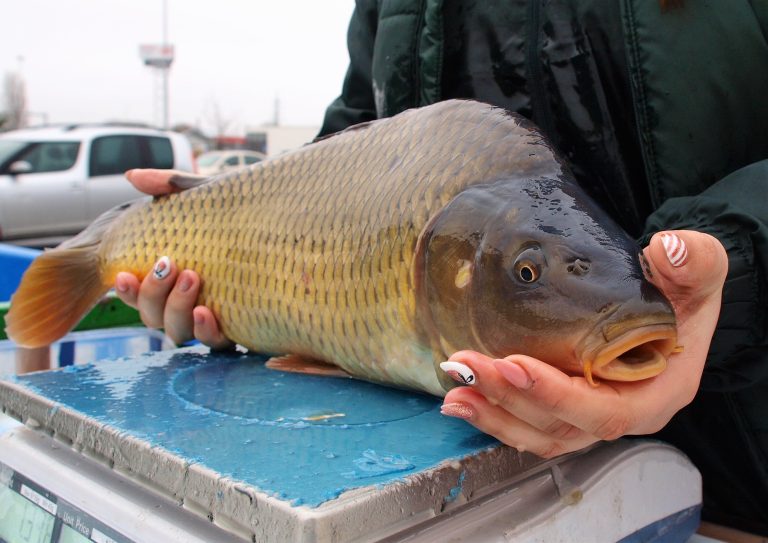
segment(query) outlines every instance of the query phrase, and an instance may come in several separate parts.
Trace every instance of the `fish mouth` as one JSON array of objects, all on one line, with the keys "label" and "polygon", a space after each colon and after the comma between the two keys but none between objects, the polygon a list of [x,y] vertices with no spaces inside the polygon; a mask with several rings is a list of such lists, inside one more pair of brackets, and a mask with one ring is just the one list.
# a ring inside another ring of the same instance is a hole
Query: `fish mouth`
[{"label": "fish mouth", "polygon": [[[596,345],[585,345],[581,356],[585,378],[595,387],[595,377],[607,380],[628,382],[648,379],[661,373],[667,366],[668,357],[679,350],[677,346],[677,331],[675,322],[667,320],[664,322],[656,322],[640,325],[629,323],[616,323],[603,326],[600,334],[603,340]],[[588,339],[585,343],[592,343]]]}]

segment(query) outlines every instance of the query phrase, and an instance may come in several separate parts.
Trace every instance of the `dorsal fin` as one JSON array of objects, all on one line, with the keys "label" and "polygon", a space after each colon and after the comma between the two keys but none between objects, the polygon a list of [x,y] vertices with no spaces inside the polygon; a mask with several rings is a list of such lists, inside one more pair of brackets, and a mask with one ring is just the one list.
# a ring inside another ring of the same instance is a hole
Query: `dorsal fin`
[{"label": "dorsal fin", "polygon": [[208,183],[214,178],[212,177],[203,176],[191,174],[175,174],[167,181],[170,185],[181,191],[187,190]]},{"label": "dorsal fin", "polygon": [[352,125],[339,131],[314,138],[310,143],[311,144],[326,140],[346,133],[355,131],[364,130],[368,128],[372,125],[378,123],[383,119],[374,119],[376,120],[367,121]]}]

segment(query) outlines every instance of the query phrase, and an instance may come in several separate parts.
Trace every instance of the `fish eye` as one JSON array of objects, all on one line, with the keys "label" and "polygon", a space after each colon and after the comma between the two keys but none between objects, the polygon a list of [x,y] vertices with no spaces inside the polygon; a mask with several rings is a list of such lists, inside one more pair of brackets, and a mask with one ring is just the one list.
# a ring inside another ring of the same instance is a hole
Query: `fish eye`
[{"label": "fish eye", "polygon": [[525,283],[532,283],[536,281],[540,275],[538,266],[530,260],[518,260],[515,264],[515,276],[521,281]]},{"label": "fish eye", "polygon": [[519,254],[515,260],[512,272],[517,281],[527,284],[535,283],[540,278],[542,269],[545,265],[545,261],[544,256],[538,245],[525,247]]}]

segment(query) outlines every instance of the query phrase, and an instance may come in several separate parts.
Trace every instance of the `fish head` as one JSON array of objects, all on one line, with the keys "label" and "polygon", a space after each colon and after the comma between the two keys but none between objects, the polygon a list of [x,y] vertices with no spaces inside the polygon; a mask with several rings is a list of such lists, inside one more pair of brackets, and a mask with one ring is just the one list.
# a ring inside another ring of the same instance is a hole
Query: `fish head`
[{"label": "fish head", "polygon": [[592,383],[595,376],[606,380],[633,381],[652,377],[664,370],[677,341],[675,314],[670,302],[643,276],[639,246],[578,186],[566,178],[524,180],[505,180],[489,185],[472,187],[456,197],[433,222],[425,249],[425,303],[429,305],[430,333],[437,336],[445,355],[467,347],[497,358],[515,354],[531,355],[571,374],[582,374]]}]

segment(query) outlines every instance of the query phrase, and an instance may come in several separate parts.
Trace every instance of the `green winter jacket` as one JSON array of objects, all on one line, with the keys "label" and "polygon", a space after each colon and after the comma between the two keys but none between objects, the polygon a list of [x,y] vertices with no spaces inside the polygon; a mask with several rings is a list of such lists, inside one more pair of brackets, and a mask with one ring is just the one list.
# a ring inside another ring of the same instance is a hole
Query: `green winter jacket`
[{"label": "green winter jacket", "polygon": [[715,235],[729,252],[729,267],[721,315],[697,398],[658,435],[686,451],[704,475],[705,518],[768,535],[768,44],[768,3],[764,0],[688,0],[680,7],[663,10],[655,0],[517,0],[501,2],[482,0],[357,0],[348,35],[350,64],[341,95],[328,109],[321,134],[331,133],[352,125],[449,98],[473,98],[519,112],[536,122],[570,163],[577,178],[624,227],[644,244],[654,232],[664,229],[694,229]]}]

